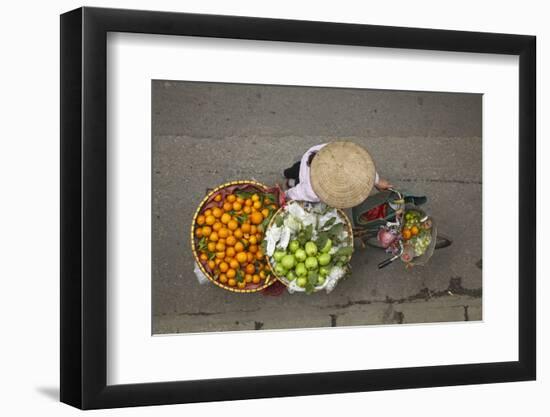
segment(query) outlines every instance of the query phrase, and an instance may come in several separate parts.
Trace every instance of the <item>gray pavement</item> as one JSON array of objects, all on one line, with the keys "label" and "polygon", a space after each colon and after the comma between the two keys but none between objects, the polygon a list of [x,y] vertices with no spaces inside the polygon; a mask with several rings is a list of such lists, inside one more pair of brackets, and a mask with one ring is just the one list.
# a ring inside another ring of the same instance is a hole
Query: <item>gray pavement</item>
[{"label": "gray pavement", "polygon": [[[152,81],[153,194],[152,245],[153,333],[160,333],[317,327],[330,326],[474,320],[481,320],[482,272],[480,268],[482,216],[481,95],[346,89],[306,88],[161,81]],[[210,285],[199,285],[192,272],[193,262],[188,235],[193,214],[206,189],[231,180],[252,178],[267,184],[282,183],[282,170],[297,160],[308,147],[335,139],[351,140],[365,146],[374,157],[379,173],[397,186],[428,195],[426,208],[437,220],[440,230],[454,239],[452,247],[435,252],[428,265],[407,271],[398,262],[380,271],[375,265],[387,255],[373,248],[357,249],[352,261],[353,275],[340,283],[331,294],[265,296],[257,294],[234,294]]]}]

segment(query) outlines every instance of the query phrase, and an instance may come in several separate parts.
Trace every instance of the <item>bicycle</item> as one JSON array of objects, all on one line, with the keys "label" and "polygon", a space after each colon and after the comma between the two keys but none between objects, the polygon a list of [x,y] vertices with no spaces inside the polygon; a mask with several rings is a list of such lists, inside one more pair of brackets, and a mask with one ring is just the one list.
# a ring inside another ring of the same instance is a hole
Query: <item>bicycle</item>
[{"label": "bicycle", "polygon": [[[358,206],[352,208],[353,236],[359,241],[363,248],[367,246],[383,249],[392,255],[377,265],[379,269],[386,267],[397,259],[401,259],[409,267],[416,265],[424,265],[430,258],[435,250],[452,246],[452,239],[448,236],[438,232],[435,219],[419,207],[427,202],[427,198],[423,196],[404,195],[404,193],[392,188],[374,195]],[[403,216],[408,212],[417,212],[421,218],[421,224],[430,226],[431,238],[429,245],[421,255],[416,256],[408,250],[402,232],[404,222]],[[381,237],[382,233],[390,233],[394,238],[390,238],[390,242],[383,242]]]}]

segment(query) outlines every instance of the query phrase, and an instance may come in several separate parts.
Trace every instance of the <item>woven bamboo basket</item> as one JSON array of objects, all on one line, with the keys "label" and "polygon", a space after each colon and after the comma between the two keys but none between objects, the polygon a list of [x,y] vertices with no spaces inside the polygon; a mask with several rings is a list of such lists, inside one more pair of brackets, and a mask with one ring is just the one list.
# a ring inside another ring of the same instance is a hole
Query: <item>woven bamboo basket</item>
[{"label": "woven bamboo basket", "polygon": [[[354,241],[352,224],[349,218],[344,211],[340,209],[336,209],[338,214],[344,222],[346,230],[348,233],[348,238],[349,246],[353,247]],[[269,256],[266,255],[265,257],[270,270],[274,277],[283,284],[288,287],[289,282],[285,277],[281,277],[277,275],[270,261]],[[275,213],[268,224],[266,231],[270,229],[273,225],[277,216],[284,210],[284,207],[280,207]],[[288,203],[292,202],[297,203],[304,207],[304,203],[297,201],[291,201],[286,202]],[[313,292],[321,291],[317,287]],[[296,291],[305,292],[305,289],[301,289]]]},{"label": "woven bamboo basket", "polygon": [[256,286],[248,288],[250,284],[246,288],[241,289],[224,284],[218,281],[212,274],[203,264],[200,260],[196,245],[197,245],[198,240],[195,236],[196,222],[197,218],[204,208],[213,198],[217,194],[222,190],[228,187],[246,185],[256,189],[261,192],[267,192],[268,186],[253,180],[240,180],[225,183],[209,191],[199,205],[193,216],[190,235],[192,252],[196,263],[199,267],[202,273],[213,283],[217,286],[225,290],[237,293],[252,293],[260,291],[272,285],[276,280],[272,275],[268,276],[263,283],[255,284],[251,284]]}]

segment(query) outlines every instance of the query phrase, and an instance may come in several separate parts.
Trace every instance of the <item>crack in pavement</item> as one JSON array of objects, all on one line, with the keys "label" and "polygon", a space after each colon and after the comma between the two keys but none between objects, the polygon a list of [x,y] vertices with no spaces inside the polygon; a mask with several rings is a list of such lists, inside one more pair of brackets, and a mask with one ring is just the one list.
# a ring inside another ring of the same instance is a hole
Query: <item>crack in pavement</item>
[{"label": "crack in pavement", "polygon": [[442,179],[420,178],[402,178],[396,179],[392,178],[393,181],[404,182],[423,182],[442,183],[446,183],[469,184],[474,184],[481,185],[483,181],[474,180],[448,179]]},{"label": "crack in pavement", "polygon": [[[259,308],[255,308],[257,309],[244,310],[240,310],[221,312],[206,312],[202,311],[194,312],[181,312],[174,314],[177,316],[208,316],[224,314],[237,313],[251,313],[256,312],[262,310]],[[162,313],[161,316],[166,315],[168,314],[166,313]],[[157,313],[156,316],[158,315]]]},{"label": "crack in pavement", "polygon": [[482,288],[474,288],[476,289],[464,288],[462,285],[462,277],[451,277],[447,289],[438,291],[432,290],[426,287],[421,289],[418,293],[403,298],[395,299],[388,296],[382,300],[367,300],[363,299],[359,300],[349,300],[345,303],[334,304],[326,306],[320,306],[319,309],[328,309],[332,308],[337,309],[344,309],[358,305],[366,305],[376,303],[400,304],[419,300],[423,300],[427,301],[431,299],[447,296],[463,295],[472,297],[473,298],[480,298],[482,295]]}]

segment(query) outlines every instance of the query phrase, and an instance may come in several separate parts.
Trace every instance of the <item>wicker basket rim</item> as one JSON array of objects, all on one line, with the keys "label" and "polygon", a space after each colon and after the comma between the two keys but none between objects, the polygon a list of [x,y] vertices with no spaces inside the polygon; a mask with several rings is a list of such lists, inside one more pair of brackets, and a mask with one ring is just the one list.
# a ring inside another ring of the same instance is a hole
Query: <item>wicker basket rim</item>
[{"label": "wicker basket rim", "polygon": [[[343,210],[338,208],[334,208],[343,219],[347,227],[351,247],[354,243],[353,230],[351,222],[348,216]],[[282,278],[278,276],[272,266],[269,258],[266,254],[266,258],[269,268],[276,279],[287,287],[289,286],[287,280]],[[284,206],[278,209],[274,214],[271,219],[266,228],[266,232],[271,228],[275,219],[280,212],[284,210]],[[299,204],[303,207],[305,202],[294,200],[288,200],[287,204],[291,203],[295,203]],[[320,289],[314,289],[314,293],[322,290]],[[305,292],[305,288],[303,291],[299,289],[299,292]]]},{"label": "wicker basket rim", "polygon": [[241,289],[227,286],[217,281],[204,267],[200,261],[195,245],[195,232],[196,220],[202,209],[212,196],[223,189],[235,185],[252,185],[260,188],[265,191],[269,188],[266,185],[254,180],[236,180],[221,184],[210,191],[206,195],[201,201],[193,216],[191,230],[191,248],[195,262],[203,274],[212,282],[217,286],[228,291],[238,293],[253,293],[258,292],[270,286],[276,282],[276,279],[266,279],[263,285],[252,289]]}]

